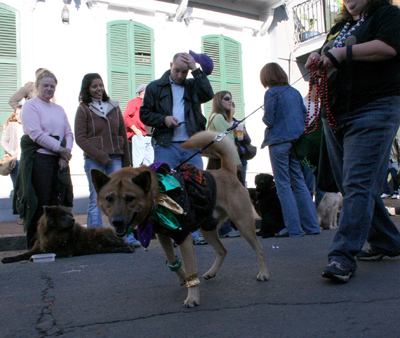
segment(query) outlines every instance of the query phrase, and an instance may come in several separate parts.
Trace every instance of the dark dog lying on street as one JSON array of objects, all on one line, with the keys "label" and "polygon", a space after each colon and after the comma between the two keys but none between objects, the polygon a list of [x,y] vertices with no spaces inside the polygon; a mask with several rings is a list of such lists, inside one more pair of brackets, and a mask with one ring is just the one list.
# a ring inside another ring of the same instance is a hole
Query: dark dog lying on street
[{"label": "dark dog lying on street", "polygon": [[71,210],[67,208],[56,206],[44,206],[44,213],[40,219],[38,224],[37,239],[32,249],[25,253],[12,257],[7,257],[2,259],[2,263],[11,263],[29,259],[32,255],[44,253],[55,253],[57,257],[64,257],[108,253],[130,253],[134,252],[134,248],[125,242],[125,240],[116,236],[113,230],[109,228],[86,228],[75,222]]},{"label": "dark dog lying on street", "polygon": [[[282,212],[281,205],[277,193],[273,175],[261,173],[255,176],[256,191],[255,202],[254,206],[262,221],[261,229],[257,233],[258,236],[262,236],[262,238],[272,237],[285,227]],[[254,201],[254,192],[249,193]]]}]

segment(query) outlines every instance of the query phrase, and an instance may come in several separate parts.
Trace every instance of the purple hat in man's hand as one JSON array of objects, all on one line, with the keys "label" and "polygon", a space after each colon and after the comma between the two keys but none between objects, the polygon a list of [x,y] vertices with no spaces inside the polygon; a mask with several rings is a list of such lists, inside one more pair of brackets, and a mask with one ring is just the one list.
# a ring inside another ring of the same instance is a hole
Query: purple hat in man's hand
[{"label": "purple hat in man's hand", "polygon": [[189,50],[189,54],[193,57],[196,62],[196,63],[200,64],[201,67],[203,71],[207,76],[211,74],[213,70],[214,66],[212,59],[207,55],[202,53],[198,54],[194,52],[191,50]]}]

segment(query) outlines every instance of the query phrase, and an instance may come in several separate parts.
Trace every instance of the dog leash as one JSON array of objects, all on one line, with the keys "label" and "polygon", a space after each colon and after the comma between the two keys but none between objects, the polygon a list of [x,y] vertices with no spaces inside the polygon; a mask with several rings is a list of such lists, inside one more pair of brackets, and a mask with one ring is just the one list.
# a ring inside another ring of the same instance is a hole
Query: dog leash
[{"label": "dog leash", "polygon": [[224,137],[238,127],[238,125],[261,109],[268,103],[280,95],[295,84],[306,76],[311,73],[311,70],[310,70],[286,88],[274,96],[265,103],[259,107],[247,116],[245,117],[241,120],[239,120],[230,127],[223,132],[219,134],[211,141],[205,146],[196,152],[184,161],[180,163],[175,167],[171,170],[175,172],[181,167],[181,166],[189,161],[198,154],[200,153],[200,154],[206,149],[216,142],[220,142]]}]

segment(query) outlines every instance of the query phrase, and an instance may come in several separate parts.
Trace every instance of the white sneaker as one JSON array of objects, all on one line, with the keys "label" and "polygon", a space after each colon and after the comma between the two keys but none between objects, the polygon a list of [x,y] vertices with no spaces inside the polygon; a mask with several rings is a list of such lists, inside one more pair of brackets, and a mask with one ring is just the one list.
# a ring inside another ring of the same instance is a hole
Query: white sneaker
[{"label": "white sneaker", "polygon": [[392,196],[389,194],[383,193],[381,196],[382,199],[384,199]]},{"label": "white sneaker", "polygon": [[393,207],[386,207],[387,210],[390,216],[394,216],[396,215],[395,208]]},{"label": "white sneaker", "polygon": [[134,247],[136,248],[141,247],[141,245],[139,241],[135,238],[133,232],[128,235],[123,238],[125,238],[125,242],[130,244]]},{"label": "white sneaker", "polygon": [[393,194],[391,197],[391,199],[398,199],[399,197],[399,195],[397,194]]},{"label": "white sneaker", "polygon": [[197,235],[195,239],[193,241],[194,244],[197,245],[203,245],[207,244],[207,243],[203,237],[202,237],[200,233],[199,235]]},{"label": "white sneaker", "polygon": [[225,234],[219,237],[221,238],[225,238],[238,237],[240,236],[240,232],[238,230],[232,229],[232,230]]}]

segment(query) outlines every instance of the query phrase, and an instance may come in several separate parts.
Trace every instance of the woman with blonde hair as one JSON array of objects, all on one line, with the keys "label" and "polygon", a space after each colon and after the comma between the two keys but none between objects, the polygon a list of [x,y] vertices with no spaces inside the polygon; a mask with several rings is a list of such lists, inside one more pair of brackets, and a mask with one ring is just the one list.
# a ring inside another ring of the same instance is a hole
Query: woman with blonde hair
[{"label": "woman with blonde hair", "polygon": [[[213,99],[212,104],[212,110],[209,116],[207,124],[207,129],[212,131],[223,132],[232,126],[234,122],[233,113],[234,111],[232,97],[231,93],[228,91],[221,91],[216,93]],[[207,169],[219,169],[221,165],[221,159],[211,158],[210,157]],[[235,154],[236,160],[238,167],[238,171],[241,171],[242,167],[242,164],[240,160],[239,153]],[[231,132],[225,136],[235,142],[235,133]]]},{"label": "woman with blonde hair", "polygon": [[25,135],[21,139],[21,160],[14,197],[14,202],[18,213],[24,221],[24,225],[27,235],[27,245],[30,250],[35,242],[38,222],[43,212],[43,206],[56,205],[61,205],[72,207],[73,201],[72,186],[68,164],[71,157],[71,151],[73,144],[73,134],[64,109],[51,101],[54,95],[58,81],[54,74],[48,70],[44,69],[37,75],[35,85],[38,91],[37,97],[25,102],[20,115]]},{"label": "woman with blonde hair", "polygon": [[316,210],[306,185],[299,161],[291,154],[292,142],[298,138],[304,131],[307,112],[301,95],[297,90],[289,86],[287,74],[277,63],[267,63],[260,72],[260,80],[264,88],[268,88],[264,98],[264,115],[262,120],[266,124],[265,137],[261,148],[268,146],[278,196],[281,203],[285,228],[274,237],[298,237],[304,235],[303,228],[307,234],[312,235],[321,233],[318,223]]},{"label": "woman with blonde hair", "polygon": [[[207,129],[212,131],[223,132],[235,123],[233,116],[234,111],[232,97],[231,93],[228,91],[220,91],[215,94],[212,104],[212,110],[208,120]],[[221,225],[219,232],[219,237],[235,237],[240,236],[240,233],[229,225],[231,221],[229,221]],[[208,164],[207,169],[219,169],[221,166],[221,160],[218,158],[210,158]],[[238,152],[235,154],[238,171],[238,178],[243,184],[241,172],[243,167]],[[235,133],[232,132],[226,135],[234,144],[235,142]]]}]

